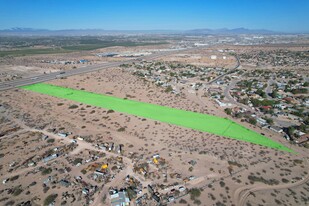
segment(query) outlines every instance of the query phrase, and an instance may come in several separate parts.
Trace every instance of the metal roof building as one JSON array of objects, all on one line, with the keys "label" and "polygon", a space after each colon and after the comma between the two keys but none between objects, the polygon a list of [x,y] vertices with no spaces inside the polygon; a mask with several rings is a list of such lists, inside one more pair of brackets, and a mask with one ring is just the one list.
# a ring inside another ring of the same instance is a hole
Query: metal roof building
[{"label": "metal roof building", "polygon": [[114,206],[125,206],[130,205],[130,199],[129,199],[126,191],[121,191],[112,195],[111,196],[111,205]]}]

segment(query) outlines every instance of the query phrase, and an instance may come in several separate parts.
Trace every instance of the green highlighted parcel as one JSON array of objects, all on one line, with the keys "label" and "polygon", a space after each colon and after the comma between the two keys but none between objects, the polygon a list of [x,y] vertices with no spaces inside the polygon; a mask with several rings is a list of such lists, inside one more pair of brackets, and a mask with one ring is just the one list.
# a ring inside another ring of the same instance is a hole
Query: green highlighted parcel
[{"label": "green highlighted parcel", "polygon": [[147,103],[130,100],[94,93],[51,85],[49,84],[39,83],[21,87],[24,89],[60,98],[74,101],[107,109],[111,109],[121,113],[125,113],[155,120],[188,128],[217,135],[235,139],[252,143],[280,150],[284,151],[293,152],[292,150],[258,133],[248,129],[228,119],[223,118],[210,115],[202,114],[183,110]]}]

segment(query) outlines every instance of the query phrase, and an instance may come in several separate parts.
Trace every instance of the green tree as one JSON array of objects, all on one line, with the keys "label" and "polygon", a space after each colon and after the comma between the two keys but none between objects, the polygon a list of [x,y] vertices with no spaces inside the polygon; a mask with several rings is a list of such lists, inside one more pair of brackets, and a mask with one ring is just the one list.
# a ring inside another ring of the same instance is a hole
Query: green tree
[{"label": "green tree", "polygon": [[274,121],[273,120],[272,118],[264,117],[264,118],[268,124],[272,125]]},{"label": "green tree", "polygon": [[294,132],[295,132],[295,128],[291,126],[291,127],[288,128],[288,134],[289,136],[293,136]]},{"label": "green tree", "polygon": [[273,98],[276,98],[278,94],[279,93],[275,90],[269,95]]},{"label": "green tree", "polygon": [[52,168],[44,168],[41,172],[42,175],[46,175],[51,173],[52,172]]},{"label": "green tree", "polygon": [[173,91],[173,89],[171,85],[169,85],[165,90],[166,93]]},{"label": "green tree", "polygon": [[197,198],[201,195],[201,193],[200,189],[196,188],[192,188],[189,192],[192,200],[196,200],[194,199]]},{"label": "green tree", "polygon": [[224,110],[226,114],[231,115],[232,111],[232,109],[231,108],[227,108]]},{"label": "green tree", "polygon": [[253,125],[256,125],[257,121],[256,119],[251,117],[250,119],[249,117],[249,123]]},{"label": "green tree", "polygon": [[257,94],[262,97],[265,98],[266,98],[266,94],[262,89],[258,89],[256,92],[256,94]]}]

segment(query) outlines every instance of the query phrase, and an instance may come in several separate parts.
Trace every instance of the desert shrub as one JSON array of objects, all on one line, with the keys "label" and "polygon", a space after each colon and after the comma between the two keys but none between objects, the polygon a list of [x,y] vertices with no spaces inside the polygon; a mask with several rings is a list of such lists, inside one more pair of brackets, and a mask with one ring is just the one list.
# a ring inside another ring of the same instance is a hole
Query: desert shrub
[{"label": "desert shrub", "polygon": [[12,177],[11,176],[10,181],[14,181],[18,179],[19,177],[19,175],[17,175]]},{"label": "desert shrub", "polygon": [[3,197],[5,198],[1,198],[0,201],[1,202],[5,201],[9,199],[8,197]]},{"label": "desert shrub", "polygon": [[14,188],[13,196],[17,196],[23,192],[23,191],[19,186],[18,188]]},{"label": "desert shrub", "polygon": [[126,130],[124,129],[126,128],[122,127],[116,130],[119,132],[124,132]]},{"label": "desert shrub", "polygon": [[51,187],[47,187],[47,186],[43,188],[43,192],[46,193],[47,193],[50,188]]},{"label": "desert shrub", "polygon": [[81,164],[82,163],[82,159],[81,158],[77,158],[73,161],[73,165],[77,165],[79,162]]},{"label": "desert shrub", "polygon": [[173,90],[172,86],[168,85],[170,86],[166,87],[165,92],[168,93],[173,91]]},{"label": "desert shrub", "polygon": [[44,168],[41,172],[42,175],[46,175],[51,173],[52,172],[52,168]]},{"label": "desert shrub", "polygon": [[52,138],[51,138],[47,140],[47,143],[52,143],[56,140]]},{"label": "desert shrub", "polygon": [[218,202],[217,201],[215,205],[218,206],[225,206],[225,204],[224,204],[219,201]]},{"label": "desert shrub", "polygon": [[31,183],[30,183],[29,187],[32,186],[36,185],[38,183],[35,181]]},{"label": "desert shrub", "polygon": [[102,203],[105,204],[106,202],[107,197],[106,194],[102,197]]},{"label": "desert shrub", "polygon": [[59,194],[52,194],[48,196],[47,196],[45,200],[44,201],[44,206],[47,206],[54,202],[58,195]]},{"label": "desert shrub", "polygon": [[297,159],[295,159],[294,162],[296,164],[302,164],[303,162],[303,160]]},{"label": "desert shrub", "polygon": [[109,110],[108,109],[107,114],[114,113],[114,110]]},{"label": "desert shrub", "polygon": [[253,118],[249,118],[249,123],[253,125],[256,125],[257,124],[257,120]]},{"label": "desert shrub", "polygon": [[228,164],[234,166],[241,167],[242,165],[237,162],[233,161],[228,161]]},{"label": "desert shrub", "polygon": [[78,108],[78,105],[72,104],[74,105],[71,105],[67,108],[71,109],[75,109]]},{"label": "desert shrub", "polygon": [[249,175],[248,178],[250,181],[255,182],[261,182],[265,184],[272,185],[278,185],[279,183],[279,181],[275,179],[271,179],[267,180],[262,177],[258,177],[253,175]]},{"label": "desert shrub", "polygon": [[208,194],[208,195],[213,201],[216,200],[216,197],[211,193]]},{"label": "desert shrub", "polygon": [[186,204],[188,202],[186,200],[182,199],[178,202],[181,204]]},{"label": "desert shrub", "polygon": [[201,191],[197,188],[192,188],[189,192],[192,200],[194,200],[194,199],[199,197],[201,195]]},{"label": "desert shrub", "polygon": [[277,205],[281,205],[282,204],[281,201],[280,201],[277,199],[275,199],[275,201]]},{"label": "desert shrub", "polygon": [[227,108],[224,110],[226,114],[231,115],[232,111],[232,109],[231,108]]},{"label": "desert shrub", "polygon": [[13,206],[15,203],[15,201],[11,200],[9,201],[6,203],[5,202],[5,206]]}]

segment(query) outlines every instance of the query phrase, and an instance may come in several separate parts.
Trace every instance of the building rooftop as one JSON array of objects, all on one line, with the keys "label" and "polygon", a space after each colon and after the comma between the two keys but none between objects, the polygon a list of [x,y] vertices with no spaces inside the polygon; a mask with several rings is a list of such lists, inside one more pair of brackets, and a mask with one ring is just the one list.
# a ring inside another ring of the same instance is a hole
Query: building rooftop
[{"label": "building rooftop", "polygon": [[129,205],[130,201],[130,199],[129,199],[126,191],[121,191],[112,195],[111,196],[111,205],[114,206],[124,206]]}]

